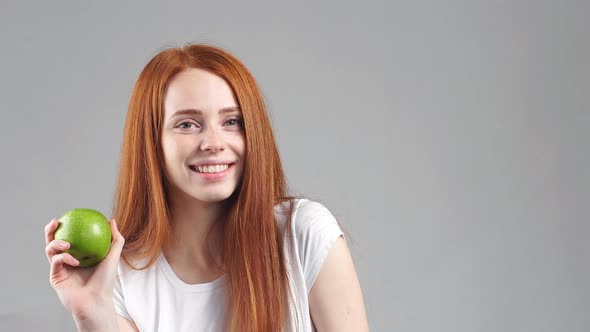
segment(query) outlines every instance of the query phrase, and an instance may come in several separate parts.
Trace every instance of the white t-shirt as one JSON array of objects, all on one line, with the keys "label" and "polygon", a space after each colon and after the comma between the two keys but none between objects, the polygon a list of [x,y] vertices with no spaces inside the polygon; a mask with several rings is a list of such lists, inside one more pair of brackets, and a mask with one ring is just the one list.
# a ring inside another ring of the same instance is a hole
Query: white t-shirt
[{"label": "white t-shirt", "polygon": [[[132,270],[122,260],[119,266],[113,298],[117,314],[134,322],[140,331],[180,332],[185,331],[222,331],[226,320],[227,287],[224,276],[209,283],[197,284],[187,284],[178,278],[166,260],[161,251],[158,259],[150,268],[140,271]],[[296,314],[300,331],[315,331],[309,312],[308,295],[323,264],[330,249],[338,238],[343,234],[334,217],[326,207],[319,203],[305,199],[298,199],[294,207],[291,228],[292,237],[285,240],[285,255],[291,290],[296,301],[290,303],[290,319],[286,326],[286,331],[295,331],[294,326]],[[288,202],[275,206],[275,214],[279,227],[284,230],[287,216],[276,212],[288,207]]]}]

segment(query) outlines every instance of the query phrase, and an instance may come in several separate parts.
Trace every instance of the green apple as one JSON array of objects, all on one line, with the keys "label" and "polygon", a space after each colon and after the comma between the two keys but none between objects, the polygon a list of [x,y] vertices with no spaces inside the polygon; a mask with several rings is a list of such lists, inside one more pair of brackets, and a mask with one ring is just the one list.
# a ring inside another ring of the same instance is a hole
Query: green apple
[{"label": "green apple", "polygon": [[76,208],[65,213],[59,220],[59,224],[54,234],[55,239],[62,240],[71,243],[70,247],[66,252],[70,254],[80,262],[79,267],[88,267],[96,265],[105,258],[109,251],[111,243],[111,230],[109,222],[103,214],[96,210],[83,208]]}]

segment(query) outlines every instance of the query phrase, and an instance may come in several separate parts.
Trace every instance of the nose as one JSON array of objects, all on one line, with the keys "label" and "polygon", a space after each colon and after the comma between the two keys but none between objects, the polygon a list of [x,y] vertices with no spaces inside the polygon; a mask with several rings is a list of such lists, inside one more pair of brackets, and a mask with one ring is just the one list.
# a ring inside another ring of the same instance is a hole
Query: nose
[{"label": "nose", "polygon": [[216,130],[211,127],[205,129],[201,143],[201,150],[205,151],[209,150],[210,151],[218,151],[223,149],[223,142],[221,136]]}]

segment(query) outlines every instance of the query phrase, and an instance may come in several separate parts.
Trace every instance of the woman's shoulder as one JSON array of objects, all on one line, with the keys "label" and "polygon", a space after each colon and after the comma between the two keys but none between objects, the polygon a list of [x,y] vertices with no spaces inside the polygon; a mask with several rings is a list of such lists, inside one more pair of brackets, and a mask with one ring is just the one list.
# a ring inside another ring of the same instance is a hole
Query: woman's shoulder
[{"label": "woman's shoulder", "polygon": [[[290,227],[296,236],[304,236],[309,233],[320,232],[327,228],[339,228],[338,223],[330,210],[323,204],[317,201],[305,198],[297,198],[290,201],[282,203],[275,208],[277,215],[277,219],[281,225],[285,225],[290,212],[291,222]],[[292,203],[292,211],[290,209]]]}]

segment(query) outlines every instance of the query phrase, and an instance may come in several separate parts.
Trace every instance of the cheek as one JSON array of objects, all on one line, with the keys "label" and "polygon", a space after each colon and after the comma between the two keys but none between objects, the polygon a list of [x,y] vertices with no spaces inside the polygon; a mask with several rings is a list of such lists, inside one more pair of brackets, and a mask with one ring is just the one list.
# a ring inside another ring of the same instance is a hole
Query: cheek
[{"label": "cheek", "polygon": [[170,163],[176,161],[183,156],[183,145],[181,141],[164,138],[162,140],[162,147],[165,161],[170,165]]},{"label": "cheek", "polygon": [[164,158],[166,161],[170,160],[170,157],[174,150],[172,143],[168,140],[164,138],[163,138],[161,143],[162,145],[162,149],[164,157]]},{"label": "cheek", "polygon": [[242,134],[242,136],[235,140],[234,143],[235,151],[240,155],[242,159],[245,158],[246,142],[244,137]]}]

